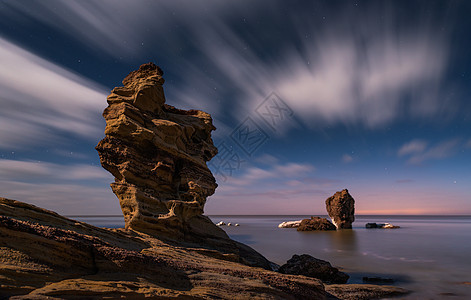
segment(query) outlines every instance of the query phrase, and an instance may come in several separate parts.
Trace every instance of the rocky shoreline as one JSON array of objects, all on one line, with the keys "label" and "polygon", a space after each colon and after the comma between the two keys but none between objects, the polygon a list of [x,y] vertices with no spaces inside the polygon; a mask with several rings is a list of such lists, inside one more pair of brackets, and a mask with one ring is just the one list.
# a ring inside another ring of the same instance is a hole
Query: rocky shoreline
[{"label": "rocky shoreline", "polygon": [[108,229],[95,227],[22,202],[0,198],[0,298],[23,299],[100,299],[104,297],[138,299],[145,297],[155,297],[161,299],[371,299],[405,294],[409,292],[399,287],[380,286],[371,284],[324,284],[321,280],[301,275],[290,275],[261,268],[249,266],[243,258],[252,249],[240,244],[237,252],[235,247],[232,253],[213,249],[205,245],[159,237],[129,229]]},{"label": "rocky shoreline", "polygon": [[[141,299],[146,296],[161,299],[365,299],[407,294],[406,290],[396,287],[332,283],[346,282],[349,276],[335,269],[327,262],[304,256],[295,256],[277,272],[273,271],[273,264],[252,248],[229,238],[223,230],[203,214],[206,198],[214,193],[217,184],[206,163],[218,153],[210,134],[215,129],[210,114],[196,110],[181,110],[166,104],[162,86],[164,82],[162,69],[148,62],[122,80],[124,86],[115,88],[108,97],[108,105],[103,114],[106,120],[105,138],[96,146],[102,166],[116,178],[111,187],[119,200],[125,222],[125,228],[117,229],[100,228],[64,217],[54,212],[18,201],[0,198],[0,298],[21,299],[86,299],[120,298]],[[325,204],[337,229],[350,228],[353,221],[353,199],[345,189]]]}]

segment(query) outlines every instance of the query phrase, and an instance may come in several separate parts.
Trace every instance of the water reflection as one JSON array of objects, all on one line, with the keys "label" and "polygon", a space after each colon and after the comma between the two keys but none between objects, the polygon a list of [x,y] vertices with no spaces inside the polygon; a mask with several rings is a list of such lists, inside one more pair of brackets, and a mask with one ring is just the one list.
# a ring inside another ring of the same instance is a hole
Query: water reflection
[{"label": "water reflection", "polygon": [[352,252],[358,251],[357,238],[355,230],[349,229],[340,230],[329,232],[330,244],[332,249],[339,251]]}]

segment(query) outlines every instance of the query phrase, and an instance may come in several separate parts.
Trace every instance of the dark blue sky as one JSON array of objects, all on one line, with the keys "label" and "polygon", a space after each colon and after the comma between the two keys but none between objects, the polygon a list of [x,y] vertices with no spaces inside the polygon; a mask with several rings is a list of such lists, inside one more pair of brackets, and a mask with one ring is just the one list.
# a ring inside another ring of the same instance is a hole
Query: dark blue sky
[{"label": "dark blue sky", "polygon": [[0,195],[28,202],[67,214],[120,214],[119,205],[108,185],[114,178],[101,168],[94,147],[102,137],[105,125],[101,113],[106,106],[106,96],[129,72],[152,60],[164,69],[166,102],[177,107],[199,109],[210,112],[217,128],[213,138],[221,153],[209,164],[220,184],[216,194],[209,199],[206,209],[207,214],[324,214],[324,198],[347,187],[356,200],[358,214],[471,214],[471,80],[471,1],[264,1],[150,1],[0,1]]}]

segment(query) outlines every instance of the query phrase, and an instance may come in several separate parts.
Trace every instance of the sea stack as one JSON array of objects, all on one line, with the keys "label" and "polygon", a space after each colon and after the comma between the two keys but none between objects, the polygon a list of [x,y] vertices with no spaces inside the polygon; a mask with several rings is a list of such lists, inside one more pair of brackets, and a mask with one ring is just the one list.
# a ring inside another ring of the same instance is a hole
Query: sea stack
[{"label": "sea stack", "polygon": [[351,229],[354,221],[354,204],[355,202],[353,198],[349,193],[347,189],[337,192],[332,196],[326,199],[326,208],[329,216],[337,229]]},{"label": "sea stack", "polygon": [[123,81],[124,86],[114,88],[107,99],[109,105],[102,114],[106,120],[105,138],[95,147],[99,153],[102,166],[115,177],[115,182],[111,183],[111,188],[118,198],[124,216],[126,228],[141,231],[155,230],[168,233],[172,231],[177,235],[184,232],[191,218],[202,215],[207,197],[213,194],[217,186],[215,179],[205,163],[217,154],[217,148],[212,144],[211,131],[215,130],[210,114],[197,110],[181,110],[166,104],[162,85],[164,82],[162,69],[152,63],[142,64],[137,71],[131,72]]}]

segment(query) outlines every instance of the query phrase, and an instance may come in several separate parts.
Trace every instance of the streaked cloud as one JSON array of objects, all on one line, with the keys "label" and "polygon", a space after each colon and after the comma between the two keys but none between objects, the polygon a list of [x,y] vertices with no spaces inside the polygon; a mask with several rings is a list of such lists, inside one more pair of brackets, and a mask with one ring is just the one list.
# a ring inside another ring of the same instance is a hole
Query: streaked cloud
[{"label": "streaked cloud", "polygon": [[434,160],[447,158],[451,156],[456,153],[457,149],[460,144],[460,139],[455,138],[443,141],[442,141],[433,145],[428,146],[425,142],[416,140],[406,144],[401,147],[398,152],[399,155],[408,157],[407,163],[417,165],[429,160]]},{"label": "streaked cloud", "polygon": [[84,215],[96,213],[105,214],[120,214],[118,199],[114,195],[109,187],[109,183],[115,179],[101,167],[84,164],[67,165],[44,162],[12,160],[0,159],[0,184],[1,196],[30,203],[45,208],[57,211],[64,214]]},{"label": "streaked cloud", "polygon": [[315,170],[315,167],[310,164],[287,163],[285,164],[280,164],[272,165],[267,168],[251,167],[247,169],[244,173],[239,176],[229,178],[227,184],[232,185],[242,186],[246,186],[251,185],[264,180],[269,179],[273,180],[278,179],[288,180],[301,177],[305,177],[305,175]]},{"label": "streaked cloud", "polygon": [[427,146],[427,142],[426,142],[422,140],[414,140],[410,142],[403,145],[398,151],[398,155],[401,156],[419,153],[423,153]]},{"label": "streaked cloud", "polygon": [[33,145],[45,145],[60,142],[60,134],[71,134],[89,140],[96,139],[102,135],[104,123],[100,114],[106,106],[106,94],[103,88],[94,83],[67,70],[45,60],[19,47],[0,37],[0,59],[2,63],[0,70],[0,139],[0,148],[9,149],[16,149]]},{"label": "streaked cloud", "polygon": [[3,197],[21,201],[36,205],[40,207],[52,210],[62,214],[75,215],[88,215],[92,214],[117,215],[121,214],[118,200],[107,185],[99,187],[89,186],[71,183],[66,184],[62,183],[55,184],[53,183],[36,183],[0,180],[0,189]]},{"label": "streaked cloud", "polygon": [[[386,16],[371,11],[361,14],[341,13],[327,25],[320,26],[306,18],[293,17],[290,24],[298,24],[296,29],[299,33],[298,47],[286,48],[275,61],[268,61],[252,48],[246,46],[252,42],[225,24],[205,28],[199,35],[201,52],[207,54],[224,80],[231,82],[239,92],[239,111],[234,111],[240,116],[254,111],[260,100],[273,91],[278,93],[304,122],[309,128],[341,123],[349,125],[357,124],[372,128],[384,126],[404,117],[429,119],[434,116],[451,114],[454,106],[448,104],[455,99],[450,98],[443,78],[448,66],[449,56],[449,40],[445,33],[437,30],[436,25],[418,18],[414,29],[404,27],[392,8]],[[298,19],[304,19],[304,23],[299,23]]]},{"label": "streaked cloud", "polygon": [[0,159],[0,181],[12,181],[16,180],[21,181],[29,181],[33,180],[38,181],[58,182],[71,181],[83,181],[81,180],[94,181],[101,180],[104,182],[111,182],[114,178],[100,166],[93,166],[85,164],[78,164],[68,165],[45,162],[29,161]]}]

